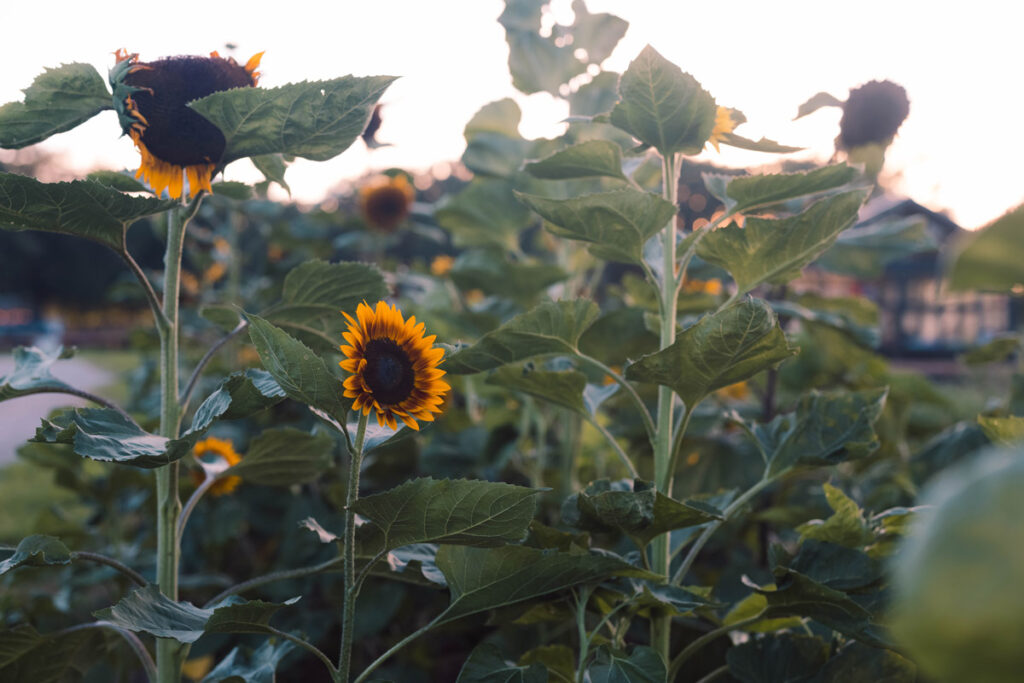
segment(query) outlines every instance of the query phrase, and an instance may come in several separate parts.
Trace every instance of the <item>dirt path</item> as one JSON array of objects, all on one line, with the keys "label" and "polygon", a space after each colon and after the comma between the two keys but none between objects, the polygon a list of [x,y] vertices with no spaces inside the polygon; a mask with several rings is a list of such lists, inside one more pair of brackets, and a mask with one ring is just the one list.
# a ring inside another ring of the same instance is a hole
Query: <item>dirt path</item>
[{"label": "dirt path", "polygon": [[[62,394],[39,394],[14,399],[0,403],[0,466],[16,460],[15,450],[33,435],[40,420],[56,408],[70,406],[87,406],[88,402],[73,396]],[[79,358],[57,361],[51,368],[52,374],[72,386],[87,391],[93,391],[111,383],[114,379],[111,373]],[[7,353],[0,356],[0,376],[4,376],[13,369],[13,358]]]}]

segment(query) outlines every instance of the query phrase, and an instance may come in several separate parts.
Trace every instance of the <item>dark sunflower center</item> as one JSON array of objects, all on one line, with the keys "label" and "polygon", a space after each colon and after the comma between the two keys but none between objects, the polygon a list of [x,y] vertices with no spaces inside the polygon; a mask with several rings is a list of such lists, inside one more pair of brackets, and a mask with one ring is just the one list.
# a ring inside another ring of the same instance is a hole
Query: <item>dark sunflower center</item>
[{"label": "dark sunflower center", "polygon": [[371,340],[366,344],[364,355],[367,362],[362,374],[374,397],[380,403],[386,405],[395,405],[406,399],[412,392],[415,385],[415,375],[412,362],[404,350],[392,340],[384,338]]},{"label": "dark sunflower center", "polygon": [[187,103],[219,91],[254,85],[252,77],[242,66],[221,58],[186,56],[167,58],[141,64],[142,68],[127,75],[123,81],[129,85],[146,89],[135,92],[132,96],[138,110],[145,118],[147,123],[142,139],[149,151],[159,159],[182,167],[193,165],[220,162],[226,143],[223,135],[217,127],[188,107]]},{"label": "dark sunflower center", "polygon": [[409,207],[408,195],[399,188],[393,187],[383,187],[374,190],[367,199],[366,206],[367,219],[373,224],[383,229],[390,229],[396,227],[408,213]]}]

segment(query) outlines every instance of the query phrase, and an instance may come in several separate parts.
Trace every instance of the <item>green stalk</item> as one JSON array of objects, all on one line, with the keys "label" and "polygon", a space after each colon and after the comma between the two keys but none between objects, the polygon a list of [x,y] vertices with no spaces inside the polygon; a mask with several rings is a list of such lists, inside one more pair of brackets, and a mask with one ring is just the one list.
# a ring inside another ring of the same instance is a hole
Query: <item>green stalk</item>
[{"label": "green stalk", "polygon": [[347,683],[351,664],[351,652],[355,622],[355,609],[359,588],[355,580],[355,513],[351,508],[358,498],[360,473],[368,415],[361,412],[354,445],[351,452],[350,467],[347,490],[345,517],[344,562],[344,599],[343,603],[341,644],[337,672],[337,682]]},{"label": "green stalk", "polygon": [[[674,212],[663,233],[663,272],[660,284],[660,349],[665,349],[675,343],[676,323],[676,213]],[[670,467],[673,442],[673,413],[674,393],[669,387],[659,386],[654,452],[655,482],[657,490],[666,493],[670,490],[672,475]],[[651,627],[651,645],[665,661],[669,661],[670,645],[671,616],[652,618]],[[678,164],[676,155],[672,154],[663,157],[663,197],[675,207],[677,201]],[[670,565],[669,538],[666,533],[652,540],[652,570],[669,578]]]},{"label": "green stalk", "polygon": [[[178,398],[179,330],[178,326],[180,273],[185,230],[190,214],[184,207],[177,207],[168,212],[163,299],[162,308],[166,324],[158,327],[160,334],[161,404],[160,435],[169,438],[177,438],[181,413]],[[175,462],[156,470],[157,502],[157,583],[162,593],[172,600],[178,600],[179,547],[176,527],[181,508],[179,493],[179,463]],[[157,663],[158,683],[180,683],[182,645],[173,639],[159,638],[157,642]]]}]

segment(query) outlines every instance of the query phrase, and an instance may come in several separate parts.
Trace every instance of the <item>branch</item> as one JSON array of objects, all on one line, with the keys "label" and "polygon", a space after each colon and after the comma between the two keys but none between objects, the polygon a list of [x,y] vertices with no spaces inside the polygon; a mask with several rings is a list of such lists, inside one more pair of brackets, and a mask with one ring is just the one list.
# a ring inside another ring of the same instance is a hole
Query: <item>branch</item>
[{"label": "branch", "polygon": [[84,551],[73,551],[71,554],[71,560],[83,560],[105,565],[111,567],[124,575],[140,586],[146,586],[148,583],[145,578],[131,568],[112,558],[100,554]]},{"label": "branch", "polygon": [[179,400],[181,407],[182,415],[186,412],[189,400],[192,393],[204,368],[221,348],[248,328],[248,321],[243,320],[232,330],[213,345],[199,361],[190,378]]},{"label": "branch", "polygon": [[303,577],[325,571],[343,563],[343,557],[339,556],[316,565],[294,569],[278,571],[248,580],[224,590],[206,603],[203,608],[208,608],[228,597],[256,587],[277,581]]}]

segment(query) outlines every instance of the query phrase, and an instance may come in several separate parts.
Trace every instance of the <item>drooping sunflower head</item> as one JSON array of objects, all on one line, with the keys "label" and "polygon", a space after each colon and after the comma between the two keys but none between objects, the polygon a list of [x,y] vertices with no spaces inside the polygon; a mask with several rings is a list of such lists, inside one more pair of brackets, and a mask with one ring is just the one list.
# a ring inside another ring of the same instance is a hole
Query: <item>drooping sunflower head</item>
[{"label": "drooping sunflower head", "polygon": [[909,113],[909,101],[905,88],[886,79],[885,81],[871,81],[850,91],[847,101],[843,105],[843,113],[840,123],[840,134],[838,140],[841,147],[848,150],[857,147],[870,144],[887,144],[893,137]]},{"label": "drooping sunflower head", "polygon": [[724,140],[726,135],[733,132],[737,124],[732,115],[732,110],[727,107],[718,106],[716,112],[715,122],[710,136],[707,142],[715,148],[716,152],[720,152],[719,143]]},{"label": "drooping sunflower head", "polygon": [[[209,437],[198,442],[193,448],[193,454],[198,461],[219,467],[230,467],[241,461],[241,457],[234,449],[231,441],[214,437]],[[240,476],[228,476],[219,480],[212,485],[208,492],[215,496],[220,496],[233,492],[241,482]],[[205,477],[199,470],[193,470],[192,475],[193,481],[198,485],[202,483]]]},{"label": "drooping sunflower head", "polygon": [[216,92],[241,87],[254,87],[259,79],[258,67],[263,53],[256,54],[243,67],[232,58],[223,58],[215,51],[209,57],[187,56],[164,58],[150,62],[139,62],[137,54],[129,54],[123,49],[115,53],[117,62],[110,72],[114,103],[124,133],[131,137],[142,158],[136,177],[144,179],[158,195],[166,189],[172,198],[182,197],[186,177],[188,182],[188,194],[195,195],[201,190],[211,191],[211,179],[221,161],[226,145],[225,137],[215,125],[188,107],[188,103]]},{"label": "drooping sunflower head", "polygon": [[411,316],[406,321],[400,310],[380,300],[373,309],[364,302],[358,306],[355,318],[345,313],[349,328],[343,335],[348,344],[340,347],[346,359],[338,364],[352,375],[344,381],[345,397],[354,399],[353,408],[367,414],[375,412],[378,423],[396,430],[399,419],[415,431],[419,429],[418,421],[430,422],[434,420],[450,387],[442,378],[446,372],[438,368],[443,356],[443,349],[432,347],[436,336],[424,336],[426,326]]},{"label": "drooping sunflower head", "polygon": [[370,181],[359,189],[359,205],[361,213],[368,224],[380,230],[387,231],[393,230],[408,216],[415,198],[415,191],[404,174],[398,174],[393,177],[381,176]]}]

